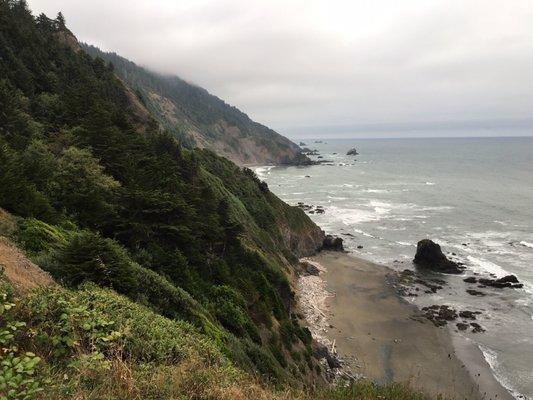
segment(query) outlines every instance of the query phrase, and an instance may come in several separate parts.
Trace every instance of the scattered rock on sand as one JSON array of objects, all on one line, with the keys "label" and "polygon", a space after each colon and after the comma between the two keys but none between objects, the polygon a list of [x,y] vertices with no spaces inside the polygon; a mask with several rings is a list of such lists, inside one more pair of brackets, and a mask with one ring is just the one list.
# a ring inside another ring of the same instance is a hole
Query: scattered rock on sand
[{"label": "scattered rock on sand", "polygon": [[459,317],[466,319],[471,319],[475,320],[476,318],[476,314],[478,314],[481,312],[475,312],[467,310],[465,310],[459,312]]},{"label": "scattered rock on sand", "polygon": [[485,329],[481,327],[478,323],[472,322],[474,323],[470,323],[470,325],[473,329],[472,330],[473,333],[480,333],[485,332]]},{"label": "scattered rock on sand", "polygon": [[463,268],[455,262],[448,259],[443,253],[439,245],[431,240],[427,239],[424,239],[418,242],[416,254],[413,262],[418,265],[432,270],[437,272],[455,274],[459,274],[463,272]]},{"label": "scattered rock on sand", "polygon": [[467,289],[466,292],[471,295],[476,296],[484,296],[487,295],[483,292],[473,289]]},{"label": "scattered rock on sand", "polygon": [[473,277],[468,277],[462,280],[465,282],[468,283],[477,283],[477,278],[476,278],[472,276]]},{"label": "scattered rock on sand", "polygon": [[466,323],[464,323],[460,322],[456,324],[457,328],[461,331],[463,331],[467,329],[469,325]]},{"label": "scattered rock on sand", "polygon": [[422,310],[426,314],[424,314],[427,319],[431,321],[434,325],[439,327],[446,325],[448,321],[454,321],[457,317],[457,312],[453,309],[446,305],[435,305],[428,307],[423,307]]}]

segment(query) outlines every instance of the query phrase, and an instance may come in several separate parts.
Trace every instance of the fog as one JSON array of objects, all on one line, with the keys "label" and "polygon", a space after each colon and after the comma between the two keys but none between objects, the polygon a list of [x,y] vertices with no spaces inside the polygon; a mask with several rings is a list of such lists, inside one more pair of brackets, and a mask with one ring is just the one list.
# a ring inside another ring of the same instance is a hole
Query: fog
[{"label": "fog", "polygon": [[35,14],[43,12],[51,16],[62,10],[69,27],[79,39],[117,53],[155,71],[176,75],[201,86],[244,111],[254,119],[292,137],[365,135],[370,136],[437,135],[437,131],[453,130],[455,135],[492,134],[528,134],[533,125],[533,2],[529,0],[437,0],[307,1],[181,0],[130,1],[30,0],[29,4]]}]

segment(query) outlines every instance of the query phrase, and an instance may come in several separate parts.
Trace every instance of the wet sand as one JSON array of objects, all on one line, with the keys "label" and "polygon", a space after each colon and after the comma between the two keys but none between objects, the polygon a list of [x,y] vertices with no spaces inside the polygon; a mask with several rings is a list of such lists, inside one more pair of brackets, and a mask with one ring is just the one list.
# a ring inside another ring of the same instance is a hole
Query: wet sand
[{"label": "wet sand", "polygon": [[328,299],[325,314],[331,327],[324,334],[335,346],[339,356],[346,359],[353,373],[361,373],[378,383],[399,382],[409,382],[412,387],[423,391],[433,396],[440,394],[451,399],[512,399],[511,395],[497,382],[477,346],[457,337],[452,338],[448,329],[436,327],[428,321],[410,319],[417,314],[417,309],[397,295],[392,283],[392,271],[385,267],[342,253],[325,252],[309,259],[322,265],[325,270],[320,277],[326,280],[326,288],[332,294]]}]

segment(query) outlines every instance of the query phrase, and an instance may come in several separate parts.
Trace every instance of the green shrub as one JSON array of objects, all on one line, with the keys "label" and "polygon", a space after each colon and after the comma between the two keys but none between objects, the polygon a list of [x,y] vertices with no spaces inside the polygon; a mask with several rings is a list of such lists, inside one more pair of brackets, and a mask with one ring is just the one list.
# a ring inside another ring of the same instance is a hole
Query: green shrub
[{"label": "green shrub", "polygon": [[48,224],[34,218],[20,220],[18,224],[18,229],[16,233],[16,242],[25,250],[34,254],[42,252],[48,252],[58,248],[66,244],[70,234],[66,229]]},{"label": "green shrub", "polygon": [[196,328],[184,321],[174,321],[156,314],[145,307],[136,304],[110,290],[97,288],[93,285],[85,285],[79,290],[75,291],[53,288],[41,289],[31,295],[25,305],[25,315],[31,326],[38,332],[35,341],[36,348],[46,354],[52,354],[58,358],[68,360],[70,356],[82,353],[92,356],[120,354],[123,358],[138,362],[174,363],[193,355],[200,356],[211,362],[224,362],[220,352],[210,339],[200,334]]},{"label": "green shrub", "polygon": [[70,286],[77,286],[86,281],[96,282],[99,286],[114,288],[121,293],[130,293],[134,288],[136,283],[132,273],[132,262],[125,250],[112,240],[104,238],[97,234],[88,231],[84,231],[73,236],[71,240],[57,252],[57,256],[54,263],[49,266],[50,272],[58,279]]},{"label": "green shrub", "polygon": [[2,352],[0,367],[0,400],[30,400],[36,397],[37,394],[43,390],[41,380],[35,376],[36,369],[41,360],[34,353],[22,351],[17,342],[17,337],[20,329],[27,325],[16,318],[13,312],[15,305],[8,291],[8,287],[2,282],[0,285],[0,348]]}]

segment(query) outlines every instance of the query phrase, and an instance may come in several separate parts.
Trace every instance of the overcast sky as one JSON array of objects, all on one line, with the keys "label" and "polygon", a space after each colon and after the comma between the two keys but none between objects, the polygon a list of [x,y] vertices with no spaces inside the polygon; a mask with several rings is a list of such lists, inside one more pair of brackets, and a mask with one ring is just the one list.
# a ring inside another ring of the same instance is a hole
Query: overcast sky
[{"label": "overcast sky", "polygon": [[151,0],[28,0],[34,13],[44,12],[51,16],[62,10],[69,27],[79,39],[117,53],[153,70],[177,75],[201,86],[244,111],[254,119],[293,137],[364,135],[370,131],[379,136],[404,135],[425,135],[453,128],[457,135],[533,132],[533,0],[527,0],[278,0]]}]

